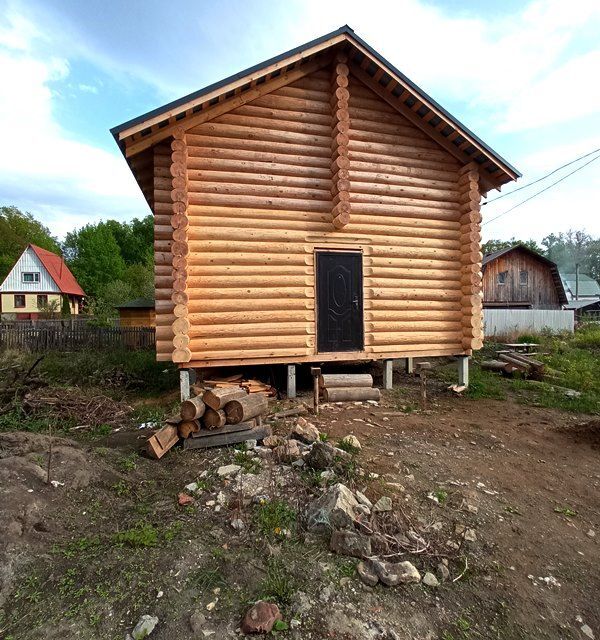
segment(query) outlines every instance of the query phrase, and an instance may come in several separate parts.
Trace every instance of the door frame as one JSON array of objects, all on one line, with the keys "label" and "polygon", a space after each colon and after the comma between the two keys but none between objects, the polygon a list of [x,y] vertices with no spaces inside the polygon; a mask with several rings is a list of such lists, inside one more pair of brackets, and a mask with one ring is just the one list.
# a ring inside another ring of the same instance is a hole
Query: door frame
[{"label": "door frame", "polygon": [[[365,349],[364,293],[364,253],[362,248],[344,248],[321,247],[313,249],[313,254],[315,281],[314,295],[315,313],[315,354],[340,353],[346,353],[350,354],[357,353],[363,353]],[[318,254],[324,253],[357,254],[360,258],[359,285],[360,322],[361,342],[360,348],[346,351],[320,351],[318,346],[319,344],[319,311],[318,288],[319,277],[318,270]]]}]

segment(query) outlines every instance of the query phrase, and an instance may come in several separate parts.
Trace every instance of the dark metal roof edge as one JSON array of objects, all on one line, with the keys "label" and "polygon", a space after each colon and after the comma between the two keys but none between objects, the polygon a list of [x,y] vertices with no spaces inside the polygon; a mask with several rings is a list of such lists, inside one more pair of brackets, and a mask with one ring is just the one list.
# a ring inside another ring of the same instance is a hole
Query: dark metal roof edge
[{"label": "dark metal roof edge", "polygon": [[257,64],[205,87],[132,119],[110,129],[111,133],[118,143],[118,134],[124,130],[141,123],[148,119],[159,115],[166,111],[173,109],[212,91],[229,84],[259,70],[264,67],[273,64],[334,37],[345,33],[354,35],[353,31],[347,24],[338,29]]},{"label": "dark metal roof edge", "polygon": [[346,24],[336,30],[294,48],[205,87],[123,123],[109,130],[120,147],[118,136],[122,131],[184,104],[188,102],[268,66],[339,35],[345,34],[349,36],[364,48],[384,66],[400,77],[406,84],[428,101],[457,127],[463,131],[479,144],[497,161],[506,167],[518,177],[522,177],[521,173],[499,154],[495,151],[423,90],[355,33],[353,29]]}]

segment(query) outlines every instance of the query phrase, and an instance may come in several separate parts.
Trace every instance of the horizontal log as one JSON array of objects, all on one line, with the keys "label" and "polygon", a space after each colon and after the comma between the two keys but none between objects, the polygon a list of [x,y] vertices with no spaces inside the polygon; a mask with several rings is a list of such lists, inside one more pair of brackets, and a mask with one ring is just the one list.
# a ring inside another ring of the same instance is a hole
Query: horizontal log
[{"label": "horizontal log", "polygon": [[[275,311],[298,310],[303,311],[314,309],[314,290],[312,296],[303,298],[298,295],[285,298],[263,298],[261,290],[253,294],[260,297],[249,297],[244,299],[244,306],[257,311]],[[186,307],[189,314],[204,312],[212,312],[221,313],[226,312],[239,311],[240,307],[240,303],[237,298],[227,299],[221,298],[217,295],[213,298],[207,298],[205,295],[203,299],[196,300],[192,298],[189,302]]]},{"label": "horizontal log", "polygon": [[443,188],[431,188],[420,185],[409,185],[365,182],[352,182],[352,189],[353,193],[382,195],[397,198],[416,198],[431,201],[439,201],[451,203],[457,202],[459,195],[457,191]]},{"label": "horizontal log", "polygon": [[358,387],[367,388],[373,386],[373,377],[369,374],[323,374],[319,376],[319,385],[321,389],[327,387],[328,389],[341,387],[345,388]]},{"label": "horizontal log", "polygon": [[434,159],[430,157],[425,158],[422,153],[414,152],[408,148],[395,148],[393,152],[389,149],[387,154],[380,150],[368,149],[364,148],[358,149],[351,146],[349,150],[349,155],[353,165],[357,162],[369,164],[373,162],[373,170],[377,164],[389,166],[412,166],[416,167],[450,172],[455,171],[456,166],[450,163],[446,160]]},{"label": "horizontal log", "polygon": [[365,330],[372,334],[383,333],[403,333],[426,332],[438,332],[442,331],[459,333],[464,332],[460,320],[456,321],[449,321],[444,319],[436,320],[422,320],[412,319],[406,322],[392,321],[383,321],[365,322]]},{"label": "horizontal log", "polygon": [[195,265],[219,265],[232,270],[238,267],[244,270],[247,268],[252,267],[259,269],[266,266],[277,265],[284,269],[287,264],[292,268],[303,268],[314,263],[313,255],[302,252],[300,253],[294,253],[290,252],[285,254],[264,252],[241,252],[237,251],[233,253],[225,251],[223,252],[209,252],[197,254],[191,254],[188,258],[188,269],[193,269]]},{"label": "horizontal log", "polygon": [[289,187],[297,189],[314,189],[329,192],[332,186],[332,181],[325,170],[320,170],[325,177],[315,177],[299,175],[292,171],[293,168],[288,166],[292,175],[280,174],[275,174],[266,166],[266,173],[254,173],[246,171],[238,171],[234,163],[230,170],[189,170],[189,180],[192,187],[197,183],[206,183],[214,185],[221,183],[233,185],[265,185],[281,187]]},{"label": "horizontal log", "polygon": [[288,323],[305,323],[314,322],[315,317],[314,310],[308,311],[304,311],[299,309],[287,310],[264,310],[248,309],[250,310],[232,311],[190,313],[186,318],[196,327],[204,325],[211,327],[223,328],[224,326],[233,325],[240,328],[238,330],[243,331],[244,326],[263,323],[269,324]]},{"label": "horizontal log", "polygon": [[185,439],[189,438],[193,434],[200,431],[200,422],[197,420],[184,420],[177,425],[177,429],[179,437]]},{"label": "horizontal log", "polygon": [[327,203],[331,202],[330,185],[326,189],[322,189],[306,186],[300,187],[296,185],[281,185],[274,182],[269,183],[265,182],[256,184],[227,182],[214,182],[192,180],[188,181],[188,195],[190,202],[196,202],[203,197],[196,194],[206,194],[231,195],[253,197],[280,198],[295,198],[304,200],[309,203],[316,201],[322,201]]},{"label": "horizontal log", "polygon": [[233,324],[194,324],[190,329],[188,334],[191,339],[196,338],[226,338],[237,339],[244,342],[246,338],[258,336],[288,336],[292,335],[296,336],[311,335],[315,335],[315,324],[313,317],[312,321],[296,322],[280,322],[268,321],[251,323]]},{"label": "horizontal log", "polygon": [[329,199],[325,200],[312,200],[287,198],[274,196],[249,196],[232,194],[214,193],[192,193],[189,194],[189,201],[191,205],[238,206],[249,208],[259,208],[282,209],[308,211],[329,211],[331,207],[331,203]]},{"label": "horizontal log", "polygon": [[385,332],[369,334],[365,335],[365,343],[369,345],[392,345],[415,344],[426,345],[433,341],[437,344],[457,343],[461,343],[463,336],[462,331],[439,331],[426,333],[420,332],[407,332],[401,333],[393,332],[385,333]]},{"label": "horizontal log", "polygon": [[[212,120],[212,124],[222,124],[228,126],[256,128],[266,130],[298,133],[306,135],[319,135],[325,137],[331,137],[331,120],[327,115],[295,113],[295,119],[289,117],[289,112],[278,110],[260,108],[250,104],[231,112],[220,116]],[[287,114],[288,117],[280,117]]]},{"label": "horizontal log", "polygon": [[221,409],[215,410],[211,408],[207,408],[202,421],[204,426],[209,430],[218,429],[226,425],[226,416],[225,411]]},{"label": "horizontal log", "polygon": [[414,175],[405,175],[409,172],[399,173],[383,173],[371,171],[358,171],[354,169],[354,165],[352,165],[349,171],[349,178],[356,189],[363,189],[369,184],[373,189],[378,185],[407,186],[412,187],[422,187],[430,189],[438,189],[459,193],[451,180],[442,180]]},{"label": "horizontal log", "polygon": [[[263,152],[276,152],[287,154],[302,155],[310,158],[317,157],[330,157],[330,149],[329,140],[327,146],[320,146],[287,142],[279,142],[271,140],[263,140],[236,138],[231,138],[205,135],[196,137],[193,144],[188,147],[188,156],[201,156],[205,154],[207,149],[221,148],[225,147],[230,150],[237,150]],[[434,152],[418,152],[421,153],[431,154]]]},{"label": "horizontal log", "polygon": [[[247,337],[244,341],[244,349],[258,349],[262,348],[267,351],[279,348],[285,349],[298,347],[305,348],[309,348],[314,347],[315,342],[314,337],[304,335],[300,336],[255,336]],[[240,340],[236,338],[194,338],[190,340],[189,349],[194,352],[203,353],[219,350],[225,350],[240,351]]]},{"label": "horizontal log", "polygon": [[[419,149],[434,151],[438,154],[442,153],[439,149],[438,145],[430,140],[423,137],[410,134],[388,134],[380,132],[373,132],[366,130],[362,130],[356,127],[356,123],[352,121],[350,136],[354,141],[366,143],[383,144],[393,146],[398,145],[412,147]],[[437,158],[446,158],[442,155],[437,155]]]},{"label": "horizontal log", "polygon": [[444,300],[459,300],[463,297],[459,290],[446,290],[426,289],[394,288],[390,287],[382,288],[375,288],[369,287],[364,291],[373,298],[388,299],[392,298],[399,300],[429,300],[433,301]]},{"label": "horizontal log", "polygon": [[432,321],[439,320],[453,322],[462,322],[463,318],[463,311],[458,303],[454,309],[451,307],[437,310],[431,309],[401,309],[393,310],[375,308],[370,310],[365,310],[364,315],[365,321],[400,323],[406,323],[424,321]]},{"label": "horizontal log", "polygon": [[429,207],[451,211],[454,213],[454,219],[458,219],[456,203],[450,200],[432,200],[424,193],[415,190],[413,193],[407,193],[401,196],[390,196],[383,194],[367,194],[352,192],[351,197],[351,202],[364,204],[377,205],[381,208],[388,205],[408,205],[413,208],[422,207]]},{"label": "horizontal log", "polygon": [[[461,281],[461,272],[454,264],[452,269],[393,268],[377,267],[363,267],[363,275],[370,276],[377,278],[383,278],[393,280],[401,279],[408,280],[450,281],[456,284]],[[370,281],[371,285],[374,282]]]},{"label": "horizontal log", "polygon": [[380,401],[380,390],[376,388],[364,387],[338,387],[336,388],[325,388],[323,391],[323,402],[338,402],[361,401],[371,400]]},{"label": "horizontal log", "polygon": [[202,125],[195,130],[199,135],[188,133],[188,146],[203,146],[204,136],[214,136],[228,139],[227,143],[232,139],[239,139],[245,141],[255,140],[260,141],[271,141],[277,143],[296,144],[314,147],[325,147],[330,145],[330,135],[319,135],[313,132],[309,133],[303,133],[295,131],[281,130],[276,130],[269,127],[262,128],[257,126],[256,122],[251,126],[230,124],[216,121],[212,121]]},{"label": "horizontal log", "polygon": [[242,162],[256,162],[280,164],[284,165],[320,168],[329,170],[331,162],[330,154],[320,156],[312,155],[308,160],[305,154],[296,153],[293,148],[288,146],[283,150],[275,150],[271,148],[267,151],[256,151],[249,149],[206,147],[192,147],[188,156],[188,165],[190,169],[202,167],[207,160],[232,160],[240,163],[240,168]]},{"label": "horizontal log", "polygon": [[200,418],[204,415],[206,408],[205,402],[203,400],[201,396],[196,396],[181,403],[180,415],[183,420],[195,420]]},{"label": "horizontal log", "polygon": [[260,394],[250,394],[245,397],[232,400],[225,405],[225,411],[228,424],[237,424],[266,414],[268,410],[268,401],[266,397]]},{"label": "horizontal log", "polygon": [[203,395],[203,400],[207,407],[215,411],[217,411],[224,408],[229,401],[245,397],[247,394],[246,390],[242,388],[237,387],[235,388],[218,388],[206,390]]}]

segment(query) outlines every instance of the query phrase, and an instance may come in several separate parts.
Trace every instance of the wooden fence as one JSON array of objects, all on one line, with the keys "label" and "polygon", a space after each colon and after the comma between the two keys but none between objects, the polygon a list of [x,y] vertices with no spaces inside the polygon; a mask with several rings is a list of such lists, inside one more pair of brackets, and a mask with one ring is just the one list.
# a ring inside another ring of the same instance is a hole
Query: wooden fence
[{"label": "wooden fence", "polygon": [[36,352],[53,351],[137,349],[149,349],[155,347],[155,329],[147,327],[95,327],[81,323],[77,323],[72,326],[68,323],[63,326],[50,323],[40,323],[34,326],[29,323],[12,322],[10,323],[0,323],[0,349],[12,349]]},{"label": "wooden fence", "polygon": [[547,330],[556,333],[574,331],[574,314],[572,310],[549,310],[527,309],[502,309],[484,308],[484,337],[514,338],[521,334],[535,334]]}]

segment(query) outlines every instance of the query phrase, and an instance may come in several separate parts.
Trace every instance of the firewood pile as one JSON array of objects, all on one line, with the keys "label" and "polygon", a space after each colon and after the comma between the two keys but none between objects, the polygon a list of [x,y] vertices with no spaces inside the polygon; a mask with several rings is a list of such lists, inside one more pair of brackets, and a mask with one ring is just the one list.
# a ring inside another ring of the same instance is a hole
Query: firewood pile
[{"label": "firewood pile", "polygon": [[234,444],[248,440],[261,440],[271,434],[270,427],[262,425],[262,419],[268,410],[267,394],[262,391],[251,391],[236,384],[205,389],[197,395],[181,403],[180,415],[169,418],[166,425],[147,440],[147,451],[151,457],[160,458],[182,438],[184,449],[204,448]]},{"label": "firewood pile", "polygon": [[533,358],[529,355],[512,351],[497,351],[498,359],[481,362],[481,366],[483,370],[496,371],[505,375],[512,376],[515,372],[519,372],[526,377],[538,381],[543,379],[545,372],[545,367],[544,363]]},{"label": "firewood pile", "polygon": [[373,377],[369,374],[323,374],[319,376],[319,389],[324,402],[371,401],[380,401],[380,390],[373,387]]},{"label": "firewood pile", "polygon": [[269,397],[277,397],[277,390],[273,387],[256,379],[246,378],[240,373],[226,377],[214,377],[204,380],[204,385],[209,387],[218,389],[241,388],[245,390],[250,394],[260,394]]}]

